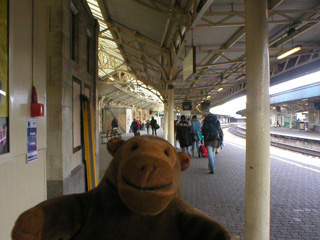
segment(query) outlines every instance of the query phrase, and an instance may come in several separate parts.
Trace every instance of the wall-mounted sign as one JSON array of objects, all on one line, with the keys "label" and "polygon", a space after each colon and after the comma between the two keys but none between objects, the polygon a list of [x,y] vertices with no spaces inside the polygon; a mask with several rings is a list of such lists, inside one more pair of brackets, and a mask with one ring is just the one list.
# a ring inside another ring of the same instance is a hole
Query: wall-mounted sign
[{"label": "wall-mounted sign", "polygon": [[195,47],[192,47],[191,49],[183,61],[183,81],[185,81],[190,77],[196,72],[196,52]]},{"label": "wall-mounted sign", "polygon": [[35,118],[29,118],[27,124],[27,162],[29,163],[38,160],[37,141],[37,119]]}]

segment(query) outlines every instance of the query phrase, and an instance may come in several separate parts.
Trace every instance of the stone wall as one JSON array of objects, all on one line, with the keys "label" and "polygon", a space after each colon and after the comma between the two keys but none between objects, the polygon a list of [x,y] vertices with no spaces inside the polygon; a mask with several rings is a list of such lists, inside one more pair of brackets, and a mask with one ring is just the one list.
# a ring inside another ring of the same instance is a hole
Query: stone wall
[{"label": "stone wall", "polygon": [[[58,195],[84,191],[85,188],[84,183],[85,174],[82,174],[84,166],[81,164],[83,160],[82,146],[80,145],[76,150],[74,147],[74,130],[80,132],[79,129],[74,129],[73,116],[75,114],[80,117],[80,112],[75,113],[73,110],[73,83],[75,78],[81,84],[81,93],[87,95],[91,100],[94,114],[96,108],[95,104],[97,67],[97,40],[98,26],[96,21],[82,0],[46,0],[47,16],[47,64],[48,72],[47,76],[48,116],[48,132],[47,169],[48,193],[53,193]],[[71,12],[76,13],[76,30],[74,35],[75,57],[72,57],[71,50]],[[91,34],[90,41],[92,51],[88,58],[87,49],[88,38]],[[48,194],[48,198],[54,196]],[[54,192],[52,189],[54,185]]]},{"label": "stone wall", "polygon": [[[111,109],[112,114],[106,109],[108,108],[103,109],[104,118],[102,126],[103,132],[107,131],[112,129],[112,124],[111,126],[112,121],[114,118],[113,113],[116,117],[116,120],[117,118],[119,124],[125,129],[127,116],[126,113],[126,109],[129,107],[109,107],[110,111]],[[119,127],[119,131],[121,131],[120,129],[120,125]]]},{"label": "stone wall", "polygon": [[133,117],[133,118],[138,119],[142,121],[144,120],[147,121],[145,120],[152,118],[150,117],[150,113],[149,109],[145,108],[141,109],[143,108],[134,108]]},{"label": "stone wall", "polygon": [[[123,128],[125,128],[127,133],[130,131],[130,125],[134,118],[143,121],[147,121],[147,119],[151,119],[149,109],[143,108],[142,110],[141,108],[118,106],[110,106],[108,107],[116,117]],[[105,107],[102,111],[102,131],[104,132],[108,130],[111,130],[111,123],[114,117],[113,116]],[[130,109],[130,111],[126,110]]]}]

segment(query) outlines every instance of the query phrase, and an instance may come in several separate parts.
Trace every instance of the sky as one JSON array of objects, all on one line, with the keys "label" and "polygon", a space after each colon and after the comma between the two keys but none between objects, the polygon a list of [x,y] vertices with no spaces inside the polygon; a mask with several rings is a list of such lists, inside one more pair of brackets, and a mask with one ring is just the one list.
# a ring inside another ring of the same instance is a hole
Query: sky
[{"label": "sky", "polygon": [[[282,92],[288,90],[311,84],[313,83],[320,82],[320,71],[314,73],[303,76],[289,81],[275,85],[269,88],[269,95],[274,94]],[[230,101],[224,104],[210,109],[210,112],[215,114],[228,115],[238,118],[242,116],[235,113],[240,110],[242,110],[246,108],[246,96],[243,96],[236,99]]]}]

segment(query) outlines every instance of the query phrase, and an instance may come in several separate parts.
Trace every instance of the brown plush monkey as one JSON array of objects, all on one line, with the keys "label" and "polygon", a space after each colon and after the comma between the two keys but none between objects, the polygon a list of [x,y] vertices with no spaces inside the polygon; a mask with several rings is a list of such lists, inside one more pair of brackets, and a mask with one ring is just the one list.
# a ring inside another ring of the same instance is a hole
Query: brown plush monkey
[{"label": "brown plush monkey", "polygon": [[188,204],[181,198],[178,186],[181,172],[189,167],[190,159],[186,153],[177,153],[169,143],[161,138],[153,136],[138,136],[125,141],[114,138],[109,141],[107,145],[108,150],[114,157],[98,187],[86,193],[62,196],[44,201],[20,215],[12,231],[12,240],[130,240],[230,240],[231,237],[225,228],[208,216]]}]

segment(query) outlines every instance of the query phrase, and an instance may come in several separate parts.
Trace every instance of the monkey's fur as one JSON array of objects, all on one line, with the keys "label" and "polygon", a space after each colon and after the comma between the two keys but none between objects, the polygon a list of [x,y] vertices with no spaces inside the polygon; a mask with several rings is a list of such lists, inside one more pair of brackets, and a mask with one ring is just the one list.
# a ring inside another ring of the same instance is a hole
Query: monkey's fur
[{"label": "monkey's fur", "polygon": [[107,149],[114,157],[99,185],[94,189],[88,192],[80,194],[67,195],[47,200],[39,204],[20,215],[12,231],[12,240],[148,240],[231,240],[231,236],[223,226],[187,203],[181,197],[178,186],[181,172],[190,166],[190,157],[184,153],[177,153],[173,146],[161,138],[153,136],[138,136],[125,141],[114,138],[108,142]]}]

